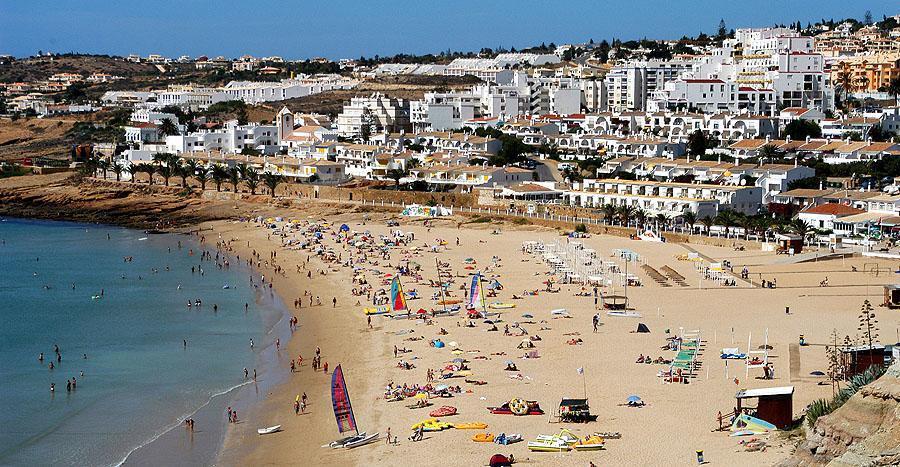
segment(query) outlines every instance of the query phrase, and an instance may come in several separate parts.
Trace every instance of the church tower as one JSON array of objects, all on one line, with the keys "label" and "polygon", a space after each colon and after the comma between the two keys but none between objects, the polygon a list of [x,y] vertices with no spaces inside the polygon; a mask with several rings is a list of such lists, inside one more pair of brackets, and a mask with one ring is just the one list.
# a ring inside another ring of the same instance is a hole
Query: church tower
[{"label": "church tower", "polygon": [[293,133],[294,125],[294,117],[292,112],[285,106],[283,106],[276,116],[278,137],[279,142],[283,141],[285,138]]}]

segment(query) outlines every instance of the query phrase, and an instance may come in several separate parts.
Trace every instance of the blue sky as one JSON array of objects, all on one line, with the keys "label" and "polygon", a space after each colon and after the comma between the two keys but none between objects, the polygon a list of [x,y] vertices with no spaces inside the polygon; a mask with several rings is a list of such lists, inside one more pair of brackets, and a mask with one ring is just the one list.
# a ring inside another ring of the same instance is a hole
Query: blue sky
[{"label": "blue sky", "polygon": [[900,13],[897,0],[757,0],[751,3],[731,0],[570,0],[566,1],[510,0],[464,0],[442,1],[416,0],[143,0],[0,0],[0,54],[31,55],[38,51],[104,53],[120,55],[159,53],[168,56],[224,55],[232,57],[247,53],[258,56],[280,55],[286,58],[326,57],[333,58],[435,52],[443,50],[477,50],[483,47],[523,47],[544,42],[564,43],[606,39],[672,38],[714,31],[721,17],[730,28],[767,26],[777,22],[813,22],[822,18],[862,17],[870,9],[875,18]]}]

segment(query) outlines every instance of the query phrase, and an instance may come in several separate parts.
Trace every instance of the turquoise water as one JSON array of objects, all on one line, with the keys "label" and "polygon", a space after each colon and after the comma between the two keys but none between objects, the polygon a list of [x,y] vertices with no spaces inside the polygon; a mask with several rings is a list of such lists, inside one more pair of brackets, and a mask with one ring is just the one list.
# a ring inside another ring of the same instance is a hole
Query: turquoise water
[{"label": "turquoise water", "polygon": [[[243,367],[253,370],[264,365],[262,356],[273,337],[267,334],[285,313],[279,304],[261,298],[248,281],[250,271],[232,257],[230,270],[218,269],[214,261],[200,261],[200,247],[194,237],[179,235],[147,235],[137,230],[71,223],[4,219],[0,221],[0,397],[0,465],[113,465],[169,430],[182,430],[179,422],[210,402],[214,396],[227,397],[244,384]],[[222,428],[206,429],[194,435],[221,438]],[[66,381],[77,377],[77,389],[67,393]],[[202,299],[202,307],[187,308],[187,300]],[[62,362],[57,364],[53,345],[59,345]],[[204,268],[204,275],[191,272],[191,266]],[[206,463],[210,456],[200,456],[197,462]],[[43,351],[45,360],[40,364],[37,356]],[[91,299],[103,290],[102,299]],[[205,446],[219,444],[208,439]],[[52,360],[57,368],[47,368]],[[55,382],[55,393],[48,389]],[[122,259],[132,255],[131,263]]]}]

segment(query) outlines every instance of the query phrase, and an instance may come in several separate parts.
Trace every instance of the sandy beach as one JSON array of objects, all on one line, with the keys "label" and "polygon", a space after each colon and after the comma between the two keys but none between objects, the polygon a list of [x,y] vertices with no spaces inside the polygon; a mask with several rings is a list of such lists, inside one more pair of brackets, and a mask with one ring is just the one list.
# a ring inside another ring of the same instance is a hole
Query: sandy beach
[{"label": "sandy beach", "polygon": [[[376,215],[346,214],[310,219],[297,213],[296,218],[328,225],[321,244],[347,260],[352,249],[335,243],[332,233],[343,223],[376,239],[398,229],[416,238],[408,246],[390,248],[388,260],[372,255],[358,266],[374,289],[388,288],[373,271],[396,274],[396,266],[412,261],[421,265],[421,282],[404,275],[405,291],[416,290],[421,298],[408,300],[410,309],[437,309],[428,280],[437,278],[435,259],[449,264],[455,278],[449,290],[462,300],[469,273],[479,270],[505,287],[489,300],[516,304],[515,308],[503,311],[497,333],[477,319],[475,327],[466,327],[465,315],[438,317],[428,322],[374,316],[369,330],[362,310],[367,298],[354,296],[351,268],[321,261],[308,250],[283,248],[282,239],[256,223],[221,221],[205,224],[207,240],[220,236],[244,260],[255,249],[260,255],[259,273],[273,278],[274,289],[289,306],[306,291],[321,297],[322,305],[309,307],[308,297],[296,314],[300,327],[276,357],[286,366],[300,354],[304,365],[269,394],[259,394],[261,402],[243,423],[231,426],[220,460],[225,465],[354,464],[394,465],[399,463],[484,465],[493,453],[515,454],[517,461],[553,465],[693,464],[696,450],[703,450],[707,461],[721,465],[770,465],[788,456],[795,442],[782,432],[760,436],[768,444],[764,451],[746,452],[739,439],[717,431],[716,414],[730,412],[739,389],[794,385],[793,411],[795,418],[810,401],[832,395],[827,379],[809,373],[828,370],[824,348],[832,333],[855,336],[860,305],[867,297],[876,307],[886,341],[891,341],[899,323],[896,313],[880,307],[882,284],[893,283],[896,264],[861,257],[794,264],[786,257],[751,249],[690,245],[690,249],[711,260],[730,260],[736,275],[746,265],[755,284],[760,278],[778,283],[776,289],[763,289],[739,279],[735,288],[702,279],[693,262],[683,260],[690,250],[678,244],[644,242],[599,235],[576,240],[597,251],[600,260],[624,262],[611,254],[614,249],[628,248],[657,270],[667,265],[685,277],[685,285],[660,286],[638,267],[633,272],[644,285],[628,287],[629,304],[642,318],[610,317],[601,312],[600,332],[592,333],[593,297],[576,295],[582,286],[562,284],[558,293],[543,292],[549,269],[540,257],[521,252],[525,241],[567,242],[556,230],[542,227],[468,223],[458,227],[463,218],[440,219],[425,227],[422,220],[400,219],[400,226],[387,227],[384,215]],[[529,453],[524,442],[508,446],[472,442],[476,430],[450,430],[426,433],[423,442],[408,441],[412,425],[430,417],[428,411],[442,405],[457,407],[459,413],[444,420],[451,422],[485,422],[489,433],[521,433],[526,441],[567,428],[581,436],[596,432],[620,432],[622,438],[606,440],[605,450],[593,452]],[[310,363],[318,345],[330,369],[342,364],[360,430],[382,433],[378,442],[352,450],[334,450],[320,447],[339,437],[331,406],[329,373],[313,372]],[[386,402],[384,395],[386,385],[424,385],[429,367],[438,374],[455,358],[464,357],[473,375],[464,378],[487,382],[483,385],[467,384],[460,377],[437,382],[462,387],[455,397],[437,399],[429,409],[407,409],[407,402]],[[674,352],[662,350],[667,337],[699,329],[704,343],[696,376],[687,384],[667,384],[656,374],[667,365],[634,363],[639,355],[672,358]],[[548,423],[561,398],[587,396],[598,421],[584,425]],[[746,353],[749,337],[752,351],[767,342],[775,379],[763,381],[761,368],[746,370],[743,360],[728,360],[728,371],[719,349],[735,346]],[[546,415],[520,417],[487,413],[486,407],[500,405],[515,397],[538,401]],[[533,342],[540,358],[522,359],[521,335],[504,335],[503,326],[517,324],[541,340]],[[801,334],[813,345],[799,347],[799,366],[791,375],[789,345],[797,343]],[[293,415],[293,399],[305,391],[310,401],[305,414]],[[283,432],[259,437],[256,428],[281,424]],[[637,409],[623,405],[630,395],[639,395],[646,405]],[[284,275],[276,274],[266,261],[273,250]],[[436,337],[457,347],[434,348],[428,343]],[[383,436],[389,427],[399,444],[387,444]],[[565,308],[570,317],[552,317],[551,309]],[[622,293],[622,287],[601,287],[601,294]],[[647,324],[651,333],[634,333],[639,322]],[[504,371],[507,359],[516,363],[517,372]],[[416,366],[408,370],[397,367],[400,359]],[[394,358],[394,346],[411,351]],[[512,296],[535,290],[540,292],[515,300]],[[876,264],[881,268],[878,275],[867,272]],[[438,238],[447,242],[431,251]],[[829,287],[819,287],[826,276]]]}]

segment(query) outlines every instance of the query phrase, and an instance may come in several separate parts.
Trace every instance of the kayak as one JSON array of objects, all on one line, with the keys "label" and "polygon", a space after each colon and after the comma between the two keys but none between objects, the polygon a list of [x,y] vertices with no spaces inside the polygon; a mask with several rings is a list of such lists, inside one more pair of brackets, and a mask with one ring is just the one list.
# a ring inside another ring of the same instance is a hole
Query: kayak
[{"label": "kayak", "polygon": [[509,303],[495,302],[488,305],[488,308],[495,309],[509,309],[514,308],[517,306],[515,304]]},{"label": "kayak", "polygon": [[456,423],[452,425],[456,429],[485,429],[489,426],[485,423],[481,422],[468,422],[464,423]]},{"label": "kayak", "polygon": [[581,439],[577,442],[573,446],[576,451],[592,451],[604,449],[604,442],[603,438],[596,436],[591,436]]},{"label": "kayak", "polygon": [[274,425],[276,426],[272,426],[264,428],[259,428],[257,431],[259,435],[271,434],[277,432],[281,430],[281,425]]}]

